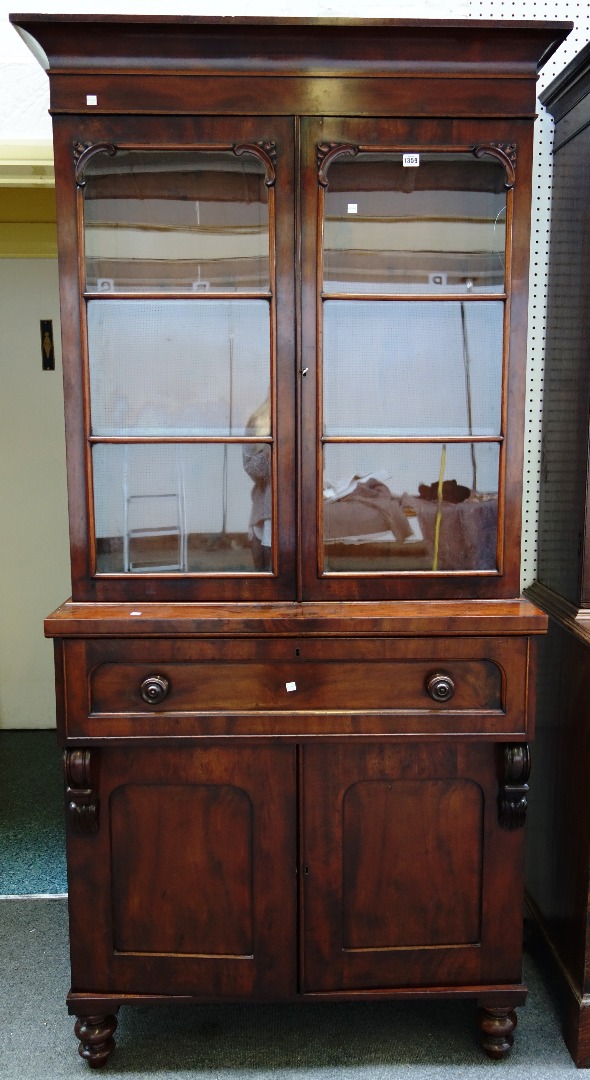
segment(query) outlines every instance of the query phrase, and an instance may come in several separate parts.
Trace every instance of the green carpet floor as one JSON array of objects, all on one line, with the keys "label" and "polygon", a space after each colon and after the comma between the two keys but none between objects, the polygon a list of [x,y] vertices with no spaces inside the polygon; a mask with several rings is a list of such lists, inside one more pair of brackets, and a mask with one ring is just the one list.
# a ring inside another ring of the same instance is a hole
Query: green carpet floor
[{"label": "green carpet floor", "polygon": [[55,731],[0,731],[0,895],[63,894],[67,891],[63,816],[63,771]]},{"label": "green carpet floor", "polygon": [[[555,1006],[539,961],[527,953],[524,973],[530,992],[527,1006],[520,1009],[514,1049],[507,1060],[494,1063],[481,1054],[476,1037],[472,1002],[449,1002],[334,1004],[122,1007],[119,1016],[116,1048],[103,1077],[209,1080],[501,1080],[571,1080],[578,1073],[562,1041]],[[0,1077],[4,1080],[73,1080],[94,1075],[77,1055],[72,1023],[64,1004],[68,986],[68,950],[65,900],[0,900]]]}]

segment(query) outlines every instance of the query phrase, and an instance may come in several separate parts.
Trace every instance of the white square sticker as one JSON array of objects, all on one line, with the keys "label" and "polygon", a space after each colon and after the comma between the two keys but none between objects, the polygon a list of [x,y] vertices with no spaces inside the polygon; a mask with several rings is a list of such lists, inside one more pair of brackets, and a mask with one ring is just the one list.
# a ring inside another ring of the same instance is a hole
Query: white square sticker
[{"label": "white square sticker", "polygon": [[420,154],[414,153],[404,153],[402,163],[404,167],[418,167],[420,164]]},{"label": "white square sticker", "polygon": [[348,214],[357,214],[358,210],[358,204],[356,203],[348,203],[347,210]]}]

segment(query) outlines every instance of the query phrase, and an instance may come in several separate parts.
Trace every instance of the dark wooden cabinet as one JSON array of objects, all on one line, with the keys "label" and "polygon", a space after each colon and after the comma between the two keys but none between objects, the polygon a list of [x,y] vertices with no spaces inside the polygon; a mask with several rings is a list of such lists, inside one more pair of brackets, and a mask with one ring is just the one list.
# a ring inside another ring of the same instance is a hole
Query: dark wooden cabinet
[{"label": "dark wooden cabinet", "polygon": [[537,740],[534,757],[536,778],[527,856],[527,891],[530,909],[552,952],[561,993],[565,1038],[575,1063],[582,1068],[590,1066],[590,957],[588,938],[590,847],[589,764],[588,735],[590,728],[590,591],[588,519],[590,508],[588,481],[588,406],[590,390],[589,275],[590,49],[586,46],[544,92],[543,100],[555,120],[550,263],[544,408],[538,580],[529,593],[550,616],[549,632],[539,658]]},{"label": "dark wooden cabinet", "polygon": [[[201,747],[120,746],[88,762],[84,751],[73,751],[68,760],[68,794],[71,810],[68,843],[71,869],[75,876],[70,888],[72,983],[74,992],[97,986],[105,994],[170,995],[188,994],[203,999],[291,997],[295,990],[295,946],[296,916],[295,865],[296,766],[294,750],[289,745],[250,747],[230,744]],[[84,783],[93,789],[92,809],[78,804]],[[78,818],[90,816],[86,830],[80,830]],[[91,936],[85,927],[91,912],[93,927]]]},{"label": "dark wooden cabinet", "polygon": [[568,33],[569,24],[520,23],[13,16],[13,21],[48,61],[55,138],[72,556],[72,597],[46,620],[55,643],[60,732],[66,763],[73,1011],[82,1055],[96,1068],[109,1058],[119,1005],[139,1002],[464,997],[478,1001],[483,1047],[494,1058],[509,1052],[517,1005],[527,996],[521,979],[522,851],[532,729],[535,643],[546,627],[545,615],[518,591],[532,133],[537,69]]},{"label": "dark wooden cabinet", "polygon": [[520,857],[521,829],[506,833],[498,826],[497,746],[460,741],[430,744],[409,739],[402,744],[323,747],[304,747],[304,802],[304,991],[310,993],[403,986],[411,990],[429,985],[478,987],[519,982],[522,919],[513,898],[518,886],[513,870]]}]

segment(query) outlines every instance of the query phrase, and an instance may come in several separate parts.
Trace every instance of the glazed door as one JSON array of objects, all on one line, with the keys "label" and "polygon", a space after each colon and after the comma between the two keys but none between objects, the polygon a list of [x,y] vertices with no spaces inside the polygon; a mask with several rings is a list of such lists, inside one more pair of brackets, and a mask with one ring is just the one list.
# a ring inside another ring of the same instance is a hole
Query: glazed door
[{"label": "glazed door", "polygon": [[497,747],[490,745],[448,743],[305,747],[303,771],[303,991],[308,993],[470,985],[519,981],[522,928],[522,830],[506,831],[498,823]]},{"label": "glazed door", "polygon": [[78,220],[78,250],[61,224],[63,309],[78,309],[65,325],[64,350],[69,423],[68,434],[74,599],[78,600],[249,601],[506,597],[518,594],[526,308],[522,285],[526,278],[531,160],[530,134],[515,121],[394,121],[382,119],[303,119],[299,144],[291,118],[95,118],[81,147],[72,118],[56,118],[56,152],[62,176],[60,222]]},{"label": "glazed door", "polygon": [[78,220],[78,251],[74,260],[70,235],[64,238],[63,294],[80,309],[65,325],[66,388],[79,407],[83,399],[83,430],[77,416],[68,433],[70,494],[80,513],[71,514],[74,598],[90,600],[269,600],[292,597],[295,559],[294,380],[295,376],[294,281],[293,123],[283,118],[167,118],[163,120],[113,117],[86,124],[89,139],[80,145],[71,120],[57,123],[58,154],[69,183],[62,184],[63,220]]},{"label": "glazed door", "polygon": [[133,748],[71,752],[68,775],[70,804],[68,845],[73,991],[192,995],[201,998],[291,997],[295,989],[296,892],[295,771],[293,748],[215,747],[181,750]]},{"label": "glazed door", "polygon": [[510,142],[505,122],[436,123],[327,118],[303,124],[304,257],[302,410],[304,435],[302,440],[304,521],[316,523],[304,531],[303,578],[307,598],[374,599],[516,595],[518,588],[520,450],[508,442],[510,394],[527,343],[511,302],[511,282],[524,266],[527,252],[518,218],[526,211],[529,163],[526,146]]}]

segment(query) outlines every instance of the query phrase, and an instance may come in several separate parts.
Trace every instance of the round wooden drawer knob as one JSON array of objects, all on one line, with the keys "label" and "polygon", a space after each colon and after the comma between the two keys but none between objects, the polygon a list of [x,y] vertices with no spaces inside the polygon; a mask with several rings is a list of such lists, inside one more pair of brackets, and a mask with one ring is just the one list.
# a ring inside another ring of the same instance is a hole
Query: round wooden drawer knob
[{"label": "round wooden drawer knob", "polygon": [[169,691],[170,685],[169,680],[163,676],[159,675],[148,676],[141,684],[140,689],[142,698],[149,704],[159,704],[165,699]]},{"label": "round wooden drawer knob", "polygon": [[451,699],[455,692],[455,685],[452,679],[446,674],[436,673],[428,677],[426,685],[427,690],[432,699],[437,702],[445,702]]}]

